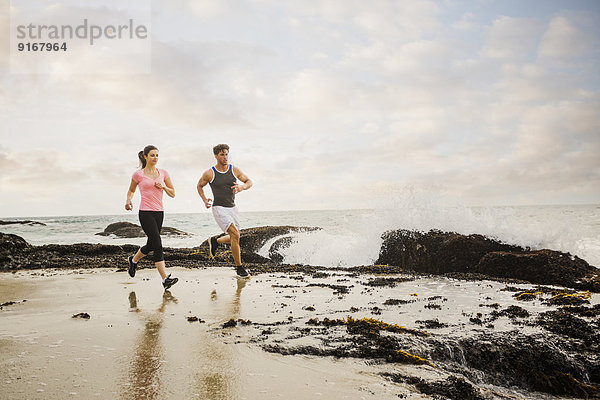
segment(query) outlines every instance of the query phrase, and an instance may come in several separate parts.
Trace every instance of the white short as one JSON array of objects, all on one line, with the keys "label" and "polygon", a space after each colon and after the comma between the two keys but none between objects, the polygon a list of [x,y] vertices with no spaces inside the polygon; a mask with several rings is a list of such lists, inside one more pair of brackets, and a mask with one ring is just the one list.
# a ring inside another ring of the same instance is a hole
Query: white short
[{"label": "white short", "polygon": [[240,226],[238,218],[238,212],[237,207],[212,206],[212,212],[215,220],[221,229],[226,233],[232,223],[240,231]]}]

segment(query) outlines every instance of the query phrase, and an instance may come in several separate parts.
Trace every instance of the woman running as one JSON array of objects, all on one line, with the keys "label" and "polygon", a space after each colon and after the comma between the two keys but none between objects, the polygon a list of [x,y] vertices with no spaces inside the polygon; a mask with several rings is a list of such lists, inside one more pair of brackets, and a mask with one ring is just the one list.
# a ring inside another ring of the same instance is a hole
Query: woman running
[{"label": "woman running", "polygon": [[139,185],[141,200],[139,211],[139,217],[140,223],[148,239],[146,244],[139,249],[135,255],[128,258],[129,267],[128,272],[131,277],[135,276],[138,261],[153,251],[155,265],[161,277],[164,290],[168,289],[177,282],[179,278],[171,278],[171,274],[166,274],[164,257],[160,233],[164,217],[164,210],[162,200],[164,190],[170,198],[175,197],[175,191],[169,175],[165,170],[156,168],[158,160],[158,150],[154,145],[149,145],[137,154],[142,167],[133,174],[127,196],[125,209],[129,211],[133,209],[132,199],[136,189]]}]

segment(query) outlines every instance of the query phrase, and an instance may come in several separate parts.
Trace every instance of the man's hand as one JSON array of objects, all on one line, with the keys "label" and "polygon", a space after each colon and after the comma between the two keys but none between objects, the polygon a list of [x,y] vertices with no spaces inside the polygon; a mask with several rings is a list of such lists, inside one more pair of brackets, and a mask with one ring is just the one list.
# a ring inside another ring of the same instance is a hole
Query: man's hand
[{"label": "man's hand", "polygon": [[245,185],[243,184],[235,183],[231,188],[234,194],[236,194],[246,189]]}]

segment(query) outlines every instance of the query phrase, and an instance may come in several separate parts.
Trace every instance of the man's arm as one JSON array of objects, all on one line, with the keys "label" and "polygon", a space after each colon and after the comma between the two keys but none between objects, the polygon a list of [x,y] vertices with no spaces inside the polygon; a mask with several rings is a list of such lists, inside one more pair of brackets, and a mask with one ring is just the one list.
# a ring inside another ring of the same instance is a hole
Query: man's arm
[{"label": "man's arm", "polygon": [[253,183],[249,177],[243,173],[240,169],[235,166],[233,166],[233,170],[234,174],[237,178],[240,181],[244,183],[242,184],[236,183],[232,188],[233,192],[237,194],[238,193],[244,190],[246,190],[250,189],[253,185]]},{"label": "man's arm", "polygon": [[201,177],[199,181],[198,180],[197,189],[198,193],[202,199],[206,207],[206,208],[210,208],[212,204],[212,199],[207,198],[204,192],[203,187],[207,185],[210,181],[212,178],[212,170],[210,169],[204,172]]}]

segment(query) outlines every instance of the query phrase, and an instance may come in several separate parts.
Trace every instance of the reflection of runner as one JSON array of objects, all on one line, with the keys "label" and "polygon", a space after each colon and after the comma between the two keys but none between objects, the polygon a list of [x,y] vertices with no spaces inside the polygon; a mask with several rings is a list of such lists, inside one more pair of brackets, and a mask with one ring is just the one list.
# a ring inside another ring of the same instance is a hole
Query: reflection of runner
[{"label": "reflection of runner", "polygon": [[[218,237],[211,237],[209,241],[210,255],[214,258],[218,244],[230,244],[237,274],[243,277],[249,276],[241,261],[241,253],[239,244],[240,238],[240,227],[237,208],[235,204],[235,194],[252,187],[252,182],[239,168],[228,163],[229,146],[225,144],[219,144],[212,149],[216,159],[216,165],[204,172],[198,183],[197,188],[199,194],[207,208],[211,208],[216,222],[226,235]],[[203,189],[209,183],[215,200],[207,198]]]},{"label": "reflection of runner", "polygon": [[[160,332],[163,324],[164,312],[167,304],[172,302],[177,304],[177,299],[172,295],[170,291],[166,290],[163,295],[162,303],[156,312],[152,313],[143,313],[139,314],[144,322],[144,328],[136,342],[135,354],[131,354],[131,360],[130,369],[127,375],[127,382],[123,387],[122,398],[133,399],[157,399],[164,398],[164,393],[162,388],[161,373],[161,368],[165,357],[161,342]],[[141,312],[138,307],[136,294],[133,290],[128,296],[130,311],[137,312]]]},{"label": "reflection of runner", "polygon": [[241,294],[243,289],[246,285],[247,279],[237,279],[237,289],[235,295],[231,304],[232,308],[231,309],[231,318],[235,320],[239,317],[240,309],[241,305],[240,300]]},{"label": "reflection of runner", "polygon": [[168,172],[156,167],[158,160],[158,150],[155,146],[149,145],[137,154],[142,168],[134,173],[127,193],[126,210],[133,210],[132,200],[136,187],[140,187],[141,201],[139,209],[139,217],[140,223],[148,238],[146,245],[140,248],[135,255],[128,258],[129,267],[128,272],[131,277],[135,276],[138,261],[153,250],[155,265],[162,279],[163,287],[167,290],[179,280],[166,274],[166,270],[160,232],[164,217],[164,210],[162,201],[163,191],[170,197],[175,197],[175,191]]}]

